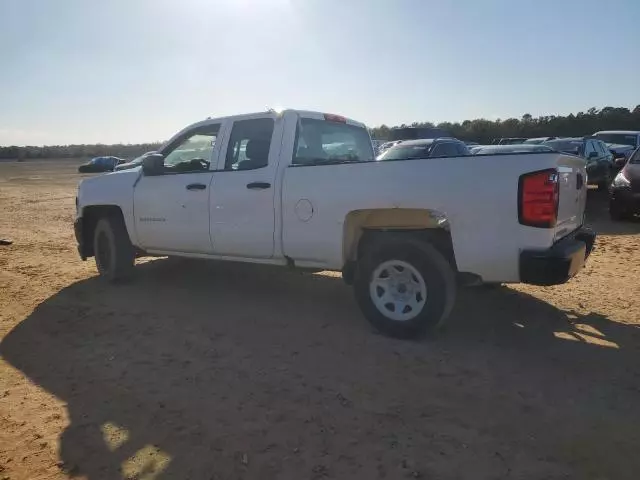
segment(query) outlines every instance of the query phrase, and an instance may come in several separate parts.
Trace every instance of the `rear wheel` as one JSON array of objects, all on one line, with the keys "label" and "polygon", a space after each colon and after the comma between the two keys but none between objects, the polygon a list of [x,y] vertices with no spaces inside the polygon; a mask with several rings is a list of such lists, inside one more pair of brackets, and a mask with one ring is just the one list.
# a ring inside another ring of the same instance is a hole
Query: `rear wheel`
[{"label": "rear wheel", "polygon": [[387,335],[400,338],[409,338],[418,337],[436,328],[442,324],[452,309],[455,297],[456,285],[454,271],[443,255],[433,245],[400,235],[390,235],[371,244],[358,263],[354,285],[356,298],[366,318],[379,330]]},{"label": "rear wheel", "polygon": [[111,282],[116,282],[130,276],[134,265],[135,251],[130,241],[123,219],[118,216],[108,216],[100,219],[97,223],[94,232],[94,252],[95,260],[98,271],[101,276]]}]

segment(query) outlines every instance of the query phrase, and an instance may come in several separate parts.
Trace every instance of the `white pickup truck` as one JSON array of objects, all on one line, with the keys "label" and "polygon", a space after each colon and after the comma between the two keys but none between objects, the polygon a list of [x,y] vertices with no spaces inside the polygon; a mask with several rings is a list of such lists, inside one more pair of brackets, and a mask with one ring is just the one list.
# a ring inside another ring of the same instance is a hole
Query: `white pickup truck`
[{"label": "white pickup truck", "polygon": [[397,337],[414,337],[438,326],[446,319],[454,303],[457,284],[516,282],[547,285],[564,283],[581,269],[595,241],[595,234],[583,227],[586,192],[585,160],[561,153],[525,153],[375,161],[370,138],[365,125],[340,116],[304,111],[286,110],[212,119],[193,124],[175,135],[158,153],[145,157],[141,167],[84,179],[78,189],[75,231],[81,259],[94,256],[99,274],[113,281],[130,275],[137,255],[173,256],[261,263],[299,268],[341,271],[346,282],[354,285],[356,298],[365,316],[382,332]]}]

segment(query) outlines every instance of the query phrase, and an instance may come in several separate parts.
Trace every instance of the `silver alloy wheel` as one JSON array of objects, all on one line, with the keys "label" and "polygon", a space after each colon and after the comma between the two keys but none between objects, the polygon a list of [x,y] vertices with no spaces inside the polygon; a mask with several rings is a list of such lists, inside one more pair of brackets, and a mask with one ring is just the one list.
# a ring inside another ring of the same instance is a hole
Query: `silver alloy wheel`
[{"label": "silver alloy wheel", "polygon": [[382,263],[374,270],[370,281],[369,290],[372,301],[378,310],[387,318],[398,321],[408,321],[419,315],[425,305],[427,297],[427,289],[424,279],[418,270],[407,262],[399,260],[389,260]]}]

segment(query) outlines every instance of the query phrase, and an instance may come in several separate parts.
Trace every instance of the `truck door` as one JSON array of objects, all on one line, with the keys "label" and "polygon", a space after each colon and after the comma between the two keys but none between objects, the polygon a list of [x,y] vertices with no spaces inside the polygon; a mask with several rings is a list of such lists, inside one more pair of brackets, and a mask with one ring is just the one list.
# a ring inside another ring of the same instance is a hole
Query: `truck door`
[{"label": "truck door", "polygon": [[165,156],[165,167],[164,174],[155,176],[147,176],[143,173],[134,188],[134,211],[136,230],[139,246],[148,250],[191,253],[212,253],[212,247],[209,231],[209,201],[211,193],[211,183],[220,148],[215,143],[221,131],[221,123],[195,127],[181,134],[160,152]]},{"label": "truck door", "polygon": [[211,215],[210,232],[214,254],[252,258],[271,258],[274,253],[274,240],[276,220],[275,203],[278,199],[280,186],[277,180],[277,171],[283,132],[284,118],[274,114],[260,114],[235,120],[232,125],[230,134],[222,147],[217,170],[213,176],[210,211]]}]

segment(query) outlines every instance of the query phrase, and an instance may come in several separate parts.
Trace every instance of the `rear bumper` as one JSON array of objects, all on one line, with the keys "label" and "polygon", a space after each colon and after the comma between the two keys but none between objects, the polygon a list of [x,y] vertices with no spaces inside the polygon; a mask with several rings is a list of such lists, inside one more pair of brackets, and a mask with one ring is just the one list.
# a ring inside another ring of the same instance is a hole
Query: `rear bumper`
[{"label": "rear bumper", "polygon": [[596,234],[592,230],[582,227],[572,234],[555,243],[552,247],[546,250],[523,250],[520,255],[520,280],[524,283],[547,286],[560,284],[564,283],[574,276],[581,270],[592,250],[595,242]]},{"label": "rear bumper", "polygon": [[74,221],[74,231],[77,243],[78,252],[80,256],[83,261],[87,259],[88,255],[87,256],[86,245],[84,238],[84,234],[83,221],[82,216]]}]

